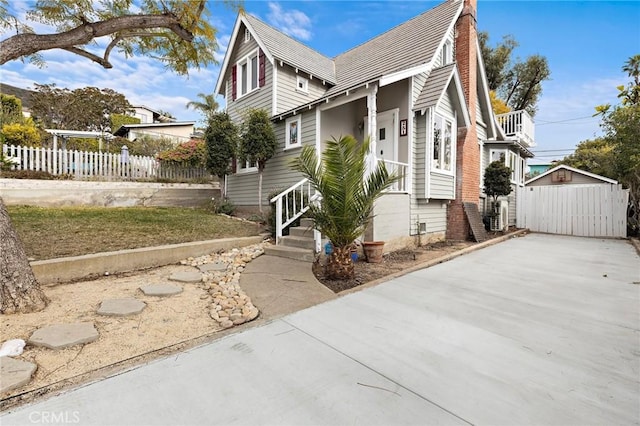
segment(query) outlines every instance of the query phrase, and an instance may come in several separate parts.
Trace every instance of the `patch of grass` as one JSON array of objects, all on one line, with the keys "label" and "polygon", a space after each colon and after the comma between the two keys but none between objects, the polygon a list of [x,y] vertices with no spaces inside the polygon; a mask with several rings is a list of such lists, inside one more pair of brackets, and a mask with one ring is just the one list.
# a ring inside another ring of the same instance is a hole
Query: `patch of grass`
[{"label": "patch of grass", "polygon": [[22,206],[7,206],[9,215],[24,245],[28,256],[39,260],[101,252],[231,237],[242,237],[256,235],[260,230],[258,226],[216,215],[202,209],[144,207],[110,208],[78,207],[54,208],[45,208]]}]

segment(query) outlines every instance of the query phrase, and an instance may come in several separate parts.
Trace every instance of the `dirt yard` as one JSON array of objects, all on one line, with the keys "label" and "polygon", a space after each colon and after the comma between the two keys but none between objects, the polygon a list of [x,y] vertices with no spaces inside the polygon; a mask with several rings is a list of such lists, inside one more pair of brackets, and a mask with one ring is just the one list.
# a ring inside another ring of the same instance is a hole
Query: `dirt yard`
[{"label": "dirt yard", "polygon": [[[51,302],[43,312],[3,316],[1,328],[2,342],[9,339],[22,339],[26,341],[36,329],[49,325],[77,322],[93,322],[100,335],[99,339],[89,344],[56,350],[27,345],[23,354],[16,358],[38,364],[38,368],[29,384],[0,396],[0,411],[24,403],[45,394],[82,383],[101,379],[129,367],[209,341],[222,335],[220,325],[210,317],[210,300],[206,284],[180,283],[184,292],[170,297],[145,296],[139,289],[142,285],[168,283],[168,277],[178,271],[194,270],[191,266],[173,265],[148,270],[43,288]],[[367,263],[362,259],[356,263],[356,279],[348,282],[332,282],[319,277],[320,281],[335,292],[353,288],[462,249],[474,244],[469,242],[429,244],[413,250],[404,250],[386,255],[380,264]],[[134,297],[145,302],[147,306],[141,313],[130,317],[112,317],[97,315],[96,310],[104,299]]]}]

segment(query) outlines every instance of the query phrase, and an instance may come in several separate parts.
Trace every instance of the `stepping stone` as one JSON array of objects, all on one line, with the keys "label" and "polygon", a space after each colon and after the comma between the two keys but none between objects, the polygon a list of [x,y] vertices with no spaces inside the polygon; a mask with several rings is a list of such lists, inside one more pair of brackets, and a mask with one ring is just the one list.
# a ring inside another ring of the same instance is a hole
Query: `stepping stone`
[{"label": "stepping stone", "polygon": [[92,322],[84,322],[82,323],[62,324],[49,326],[38,329],[29,338],[28,343],[35,346],[41,346],[53,349],[60,349],[75,345],[88,343],[97,340],[99,335]]},{"label": "stepping stone", "polygon": [[197,283],[202,282],[202,276],[200,272],[194,271],[181,271],[175,273],[169,277],[169,280],[187,283]]},{"label": "stepping stone", "polygon": [[113,316],[125,316],[137,314],[141,312],[146,307],[146,303],[143,302],[134,298],[123,298],[121,299],[111,299],[102,301],[97,313],[98,315]]},{"label": "stepping stone", "polygon": [[202,272],[223,271],[227,270],[227,264],[223,262],[212,262],[214,263],[209,263],[201,265],[198,266],[198,269]]},{"label": "stepping stone", "polygon": [[150,296],[170,296],[181,293],[183,290],[181,286],[170,284],[155,284],[151,285],[141,286],[140,289],[145,295]]},{"label": "stepping stone", "polygon": [[20,387],[27,384],[31,379],[32,374],[36,371],[37,365],[32,363],[11,358],[12,357],[4,356],[0,358],[0,394],[1,394]]}]

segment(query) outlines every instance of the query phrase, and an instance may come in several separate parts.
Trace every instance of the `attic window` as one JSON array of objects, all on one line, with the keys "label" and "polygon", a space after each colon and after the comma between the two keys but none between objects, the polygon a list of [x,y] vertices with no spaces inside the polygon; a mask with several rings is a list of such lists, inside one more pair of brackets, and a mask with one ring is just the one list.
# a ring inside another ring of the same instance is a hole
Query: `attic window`
[{"label": "attic window", "polygon": [[245,43],[250,41],[251,39],[251,34],[248,28],[245,28],[244,37],[244,41]]},{"label": "attic window", "polygon": [[450,40],[447,40],[443,46],[441,54],[441,66],[443,66],[449,64],[453,62],[452,48],[452,44]]},{"label": "attic window", "polygon": [[305,77],[297,76],[296,90],[300,92],[307,93],[308,93],[308,81]]}]

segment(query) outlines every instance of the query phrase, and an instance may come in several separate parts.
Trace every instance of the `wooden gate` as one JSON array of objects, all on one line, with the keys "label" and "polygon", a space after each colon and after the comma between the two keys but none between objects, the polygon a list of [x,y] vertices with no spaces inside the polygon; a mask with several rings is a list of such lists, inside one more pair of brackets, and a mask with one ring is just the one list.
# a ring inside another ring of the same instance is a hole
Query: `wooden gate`
[{"label": "wooden gate", "polygon": [[597,237],[626,237],[627,211],[629,192],[618,185],[587,185],[531,186],[517,189],[516,221],[519,228],[527,228],[532,231],[567,235]]}]

